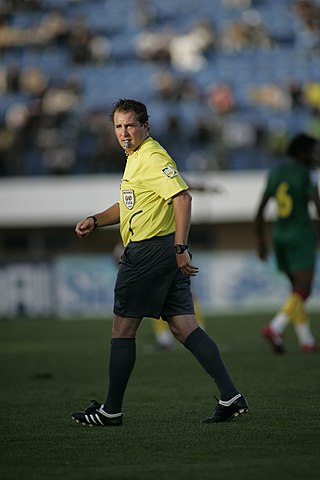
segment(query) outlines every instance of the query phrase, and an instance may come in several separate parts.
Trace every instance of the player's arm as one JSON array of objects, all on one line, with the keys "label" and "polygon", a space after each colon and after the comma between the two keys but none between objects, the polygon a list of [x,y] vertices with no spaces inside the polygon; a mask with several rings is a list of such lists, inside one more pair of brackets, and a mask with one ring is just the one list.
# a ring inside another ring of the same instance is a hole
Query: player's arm
[{"label": "player's arm", "polygon": [[118,202],[113,205],[102,212],[96,214],[88,217],[78,222],[75,228],[75,231],[80,238],[84,238],[88,236],[94,229],[98,227],[114,225],[120,223],[120,208]]},{"label": "player's arm", "polygon": [[[191,221],[191,206],[192,198],[190,194],[186,189],[173,196],[173,207],[176,227],[175,238],[175,245],[186,245],[187,243]],[[198,268],[192,265],[192,262],[188,250],[186,250],[181,253],[176,253],[176,257],[178,266],[181,270],[184,273],[191,276],[195,276],[198,272]]]},{"label": "player's arm", "polygon": [[317,216],[318,217],[316,221],[316,229],[318,234],[318,238],[320,238],[320,201],[319,192],[318,190],[314,190],[309,196],[311,202],[315,205]]},{"label": "player's arm", "polygon": [[310,194],[310,199],[314,204],[315,205],[318,217],[320,220],[320,201],[319,192],[317,189]]},{"label": "player's arm", "polygon": [[266,260],[268,255],[268,247],[266,237],[266,225],[264,217],[264,212],[267,205],[270,199],[270,197],[265,193],[262,197],[257,210],[254,221],[254,225],[256,240],[257,256],[262,260]]}]

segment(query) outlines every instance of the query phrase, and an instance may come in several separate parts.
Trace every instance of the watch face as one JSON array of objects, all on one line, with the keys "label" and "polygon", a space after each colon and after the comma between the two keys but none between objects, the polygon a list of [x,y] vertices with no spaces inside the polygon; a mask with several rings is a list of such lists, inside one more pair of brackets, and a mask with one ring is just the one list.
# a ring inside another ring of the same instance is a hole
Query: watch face
[{"label": "watch face", "polygon": [[182,253],[189,248],[188,247],[187,245],[186,245],[179,244],[175,245],[176,254],[177,253]]}]

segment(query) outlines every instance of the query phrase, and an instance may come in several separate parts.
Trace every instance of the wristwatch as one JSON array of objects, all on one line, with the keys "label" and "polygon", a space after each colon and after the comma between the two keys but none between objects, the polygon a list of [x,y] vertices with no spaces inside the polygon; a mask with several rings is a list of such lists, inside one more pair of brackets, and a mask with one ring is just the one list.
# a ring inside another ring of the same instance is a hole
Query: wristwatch
[{"label": "wristwatch", "polygon": [[188,245],[186,244],[177,244],[173,247],[175,248],[175,252],[179,254],[181,254],[185,251],[188,250]]},{"label": "wristwatch", "polygon": [[96,229],[98,225],[98,222],[96,216],[93,215],[86,218],[89,218],[87,219],[92,218],[94,222],[93,230],[94,229]]}]

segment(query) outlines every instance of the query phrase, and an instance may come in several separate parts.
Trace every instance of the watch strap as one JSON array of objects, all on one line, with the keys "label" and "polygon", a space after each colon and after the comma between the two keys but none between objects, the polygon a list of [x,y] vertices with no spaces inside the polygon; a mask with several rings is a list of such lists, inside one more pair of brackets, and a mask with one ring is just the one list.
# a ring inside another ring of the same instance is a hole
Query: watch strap
[{"label": "watch strap", "polygon": [[183,253],[184,251],[188,250],[188,245],[186,244],[177,244],[173,247],[175,248],[175,252],[179,254]]},{"label": "watch strap", "polygon": [[98,225],[98,221],[96,217],[97,216],[91,215],[93,216],[88,216],[87,219],[91,218],[92,220],[93,218],[94,224],[93,229],[96,229]]}]

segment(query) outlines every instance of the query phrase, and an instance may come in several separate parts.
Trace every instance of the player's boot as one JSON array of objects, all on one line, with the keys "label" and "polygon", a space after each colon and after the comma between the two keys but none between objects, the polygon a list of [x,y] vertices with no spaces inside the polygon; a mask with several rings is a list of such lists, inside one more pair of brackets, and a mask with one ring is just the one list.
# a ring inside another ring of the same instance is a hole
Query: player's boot
[{"label": "player's boot", "polygon": [[277,333],[268,325],[266,325],[262,330],[262,336],[272,345],[274,353],[278,354],[282,354],[286,352],[285,351],[283,339],[282,335],[281,335]]},{"label": "player's boot", "polygon": [[218,403],[214,410],[213,415],[201,421],[201,423],[215,423],[228,422],[231,420],[248,412],[248,405],[246,400],[244,396],[240,395],[231,405],[227,406]]},{"label": "player's boot", "polygon": [[301,344],[300,349],[301,352],[304,353],[314,353],[319,351],[319,345],[315,342],[316,343],[308,344]]},{"label": "player's boot", "polygon": [[115,426],[122,426],[122,413],[116,414],[109,414],[105,412],[102,408],[101,404],[95,400],[91,400],[92,403],[83,411],[76,411],[71,414],[72,417],[76,422],[86,426],[106,426],[110,427]]}]

